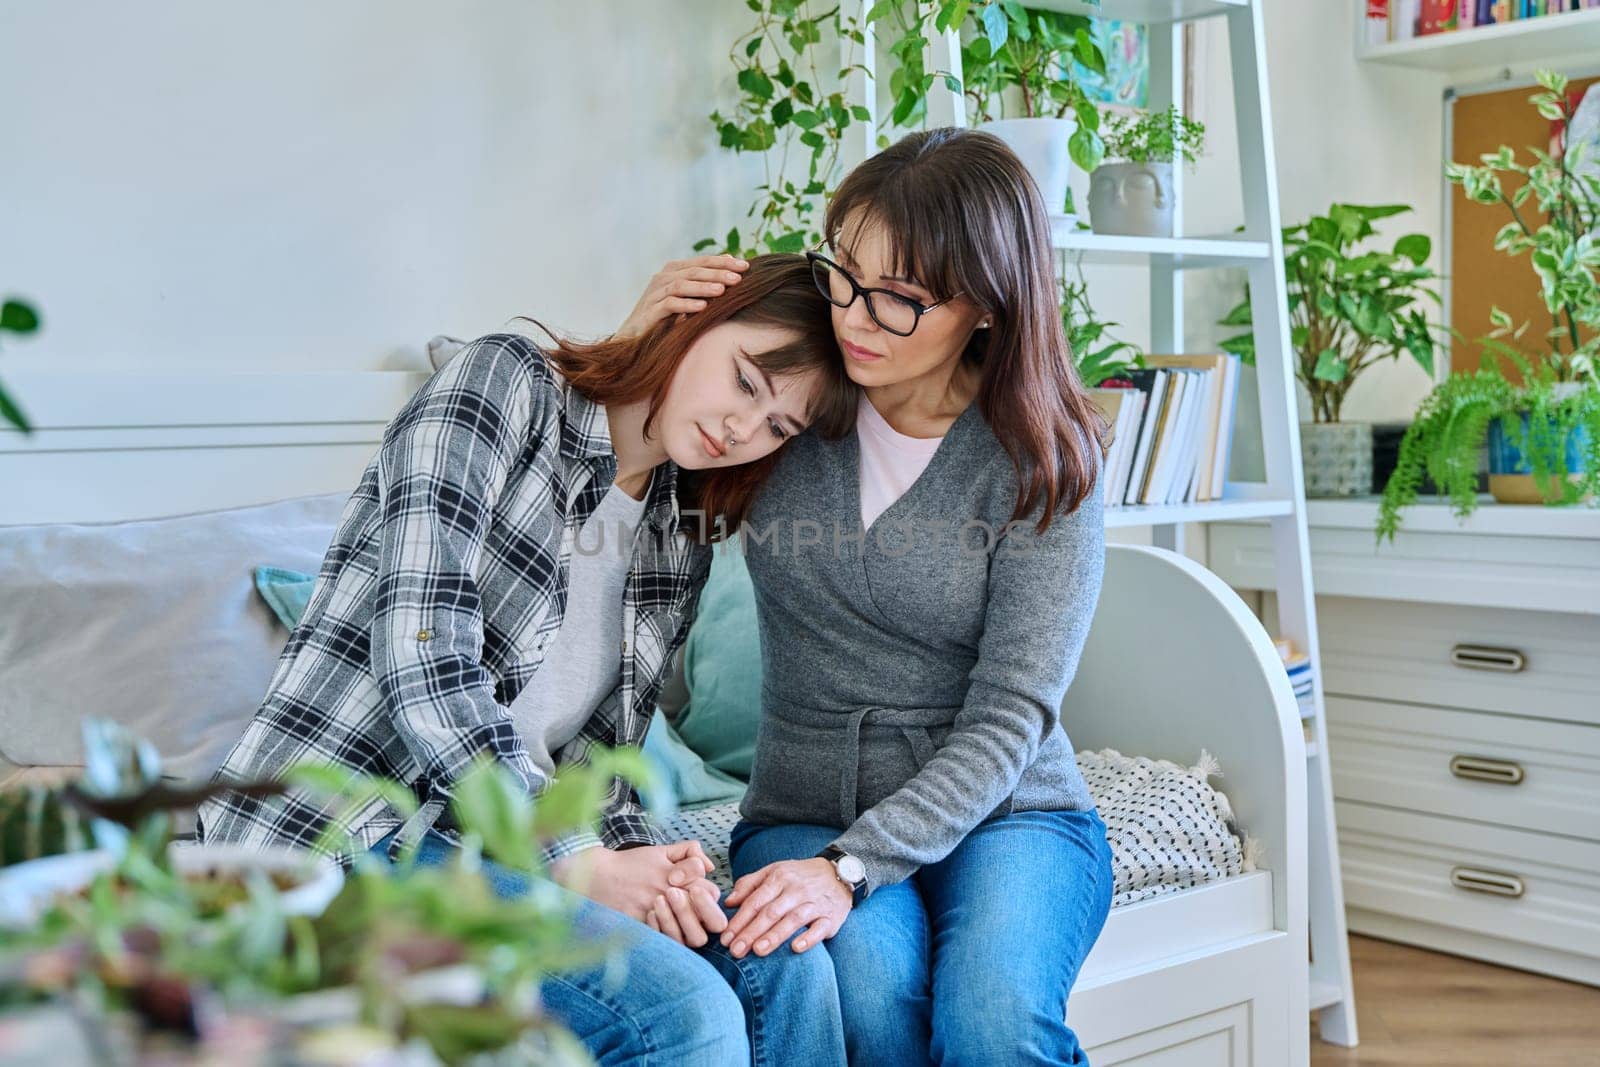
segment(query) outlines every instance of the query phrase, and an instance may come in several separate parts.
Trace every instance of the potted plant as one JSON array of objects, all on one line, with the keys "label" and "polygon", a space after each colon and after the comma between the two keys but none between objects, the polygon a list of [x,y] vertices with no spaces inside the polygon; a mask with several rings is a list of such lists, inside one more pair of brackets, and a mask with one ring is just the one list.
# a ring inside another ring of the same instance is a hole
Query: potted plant
[{"label": "potted plant", "polygon": [[[1310,396],[1312,421],[1301,423],[1301,444],[1306,496],[1311,497],[1364,495],[1372,492],[1372,428],[1370,423],[1341,421],[1342,403],[1358,376],[1381,361],[1410,357],[1431,376],[1438,327],[1424,315],[1424,301],[1441,302],[1434,285],[1438,276],[1426,266],[1432,243],[1423,233],[1400,236],[1387,251],[1372,246],[1373,221],[1410,211],[1407,205],[1356,205],[1335,203],[1326,214],[1282,229],[1290,332],[1296,377]],[[1220,347],[1254,364],[1254,335],[1248,332],[1222,340]],[[1253,317],[1248,293],[1220,323],[1229,326],[1250,326]]]},{"label": "potted plant", "polygon": [[[82,723],[85,763],[80,780],[56,788],[26,787],[0,794],[0,927],[29,927],[57,895],[82,891],[103,874],[114,874],[130,851],[144,851],[161,867],[179,876],[205,909],[220,910],[243,896],[248,879],[258,874],[272,881],[291,910],[313,914],[338,892],[341,879],[339,868],[308,853],[285,850],[248,850],[226,845],[196,845],[172,840],[172,813],[193,807],[224,789],[221,785],[174,786],[162,779],[159,753],[115,721],[90,718]],[[283,791],[281,783],[245,786],[247,793],[265,795]]]},{"label": "potted plant", "polygon": [[[34,333],[39,328],[39,317],[34,308],[23,301],[8,299],[0,303],[0,333],[10,332],[22,336]],[[13,398],[9,396],[4,387],[0,384],[0,421],[8,422],[24,433],[31,433],[31,427],[26,417]]]},{"label": "potted plant", "polygon": [[1175,194],[1172,169],[1179,158],[1193,165],[1204,141],[1205,126],[1170,106],[1163,111],[1113,115],[1103,136],[1106,160],[1091,173],[1089,204],[1092,228],[1096,233],[1164,237],[1172,237]]},{"label": "potted plant", "polygon": [[[1378,538],[1394,538],[1402,509],[1416,501],[1426,471],[1462,518],[1476,508],[1480,450],[1487,446],[1490,493],[1501,503],[1571,504],[1600,493],[1600,391],[1595,364],[1600,343],[1600,180],[1586,167],[1584,142],[1575,141],[1554,155],[1535,150],[1532,164],[1520,163],[1508,145],[1483,158],[1481,166],[1449,163],[1444,173],[1477,203],[1504,205],[1512,218],[1495,236],[1494,247],[1514,257],[1527,252],[1552,324],[1528,353],[1527,324],[1515,326],[1507,312],[1494,307],[1477,372],[1449,376],[1426,398],[1401,441],[1396,469],[1385,487],[1377,525]],[[1565,76],[1543,70],[1536,75],[1541,89],[1529,99],[1543,117],[1561,123],[1563,140],[1574,114]],[[1518,174],[1525,182],[1508,194],[1500,175]],[[1523,210],[1533,198],[1539,216]]]},{"label": "potted plant", "polygon": [[[1091,21],[1088,16],[1024,9],[1019,3],[991,1],[975,14],[981,30],[962,46],[963,91],[970,100],[974,119],[983,129],[1003,139],[1024,163],[1040,188],[1047,210],[1056,215],[1067,212],[1069,170],[1073,164],[1090,173],[1099,165],[1105,149],[1099,134],[1100,112],[1072,76],[1073,62],[1102,75],[1105,71],[1105,57],[1090,35]],[[1007,113],[1007,101],[1014,103],[1016,114]]]},{"label": "potted plant", "polygon": [[[58,892],[28,930],[8,932],[0,956],[0,1010],[49,1011],[66,1004],[90,1045],[103,1046],[115,1034],[124,1049],[167,1043],[209,1062],[236,1059],[238,1035],[255,1035],[253,1045],[292,1051],[289,1059],[339,1062],[463,1063],[475,1053],[516,1049],[536,1062],[586,1064],[589,1057],[570,1034],[538,1010],[537,983],[543,976],[601,962],[614,945],[576,942],[571,933],[571,895],[539,889],[513,901],[496,897],[479,870],[481,856],[533,874],[542,870],[539,843],[591,821],[615,776],[647,782],[649,770],[635,750],[596,751],[586,766],[567,769],[539,799],[528,798],[510,773],[486,760],[458,783],[451,804],[464,841],[458,859],[441,867],[417,868],[406,855],[397,866],[359,851],[336,896],[322,908],[296,908],[287,888],[256,872],[246,875],[243,892],[219,908],[172,862],[168,812],[146,794],[101,798],[78,794],[93,820],[134,820],[114,869],[99,872],[78,891]],[[381,798],[406,817],[416,809],[411,789],[399,783],[306,765],[288,772],[286,782],[323,792],[349,812]],[[285,782],[248,785],[248,789],[282,789]],[[330,830],[318,846],[340,846]],[[191,797],[210,790],[174,791]]]},{"label": "potted plant", "polygon": [[1111,337],[1107,330],[1119,324],[1099,321],[1089,299],[1087,283],[1079,261],[1075,278],[1063,272],[1060,278],[1062,323],[1070,348],[1084,386],[1093,388],[1140,365],[1142,357],[1136,345]]}]

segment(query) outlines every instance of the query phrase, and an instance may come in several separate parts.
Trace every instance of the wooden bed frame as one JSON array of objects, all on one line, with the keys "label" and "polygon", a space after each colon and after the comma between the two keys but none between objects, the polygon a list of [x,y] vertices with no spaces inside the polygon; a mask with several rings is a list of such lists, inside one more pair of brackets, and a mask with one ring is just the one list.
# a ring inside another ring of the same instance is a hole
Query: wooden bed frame
[{"label": "wooden bed frame", "polygon": [[[1064,722],[1078,748],[1105,748],[1192,765],[1203,750],[1215,756],[1240,827],[1260,844],[1261,870],[1114,910],[1071,995],[1071,1021],[1097,1067],[1301,1067],[1308,1063],[1306,776],[1303,737],[1289,681],[1266,634],[1236,593],[1197,563],[1158,548],[1110,545],[1104,589],[1080,669],[1063,705]],[[204,511],[351,488],[377,447],[385,423],[427,376],[410,372],[163,374],[13,374],[5,380],[37,426],[32,437],[0,429],[0,523],[102,522]]]}]

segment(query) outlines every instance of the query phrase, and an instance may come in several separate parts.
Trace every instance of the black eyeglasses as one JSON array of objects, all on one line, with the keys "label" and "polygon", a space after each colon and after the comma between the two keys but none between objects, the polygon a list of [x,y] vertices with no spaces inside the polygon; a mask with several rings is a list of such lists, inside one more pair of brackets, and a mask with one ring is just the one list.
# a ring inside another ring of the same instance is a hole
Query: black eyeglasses
[{"label": "black eyeglasses", "polygon": [[859,297],[864,298],[868,314],[879,327],[894,335],[904,337],[913,333],[922,316],[950,302],[960,293],[930,305],[924,305],[908,297],[884,288],[863,287],[842,267],[816,252],[807,252],[806,256],[811,264],[815,282],[822,295],[837,307],[847,308]]}]

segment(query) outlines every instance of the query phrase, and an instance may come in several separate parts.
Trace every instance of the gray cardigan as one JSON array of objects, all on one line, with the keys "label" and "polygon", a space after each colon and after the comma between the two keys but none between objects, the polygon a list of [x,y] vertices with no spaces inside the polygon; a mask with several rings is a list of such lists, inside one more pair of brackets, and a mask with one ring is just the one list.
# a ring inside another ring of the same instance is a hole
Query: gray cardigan
[{"label": "gray cardigan", "polygon": [[1016,811],[1094,808],[1058,712],[1077,665],[1099,594],[1105,559],[1100,483],[1078,510],[1058,517],[1043,537],[1035,537],[1032,519],[1009,526],[1018,480],[1011,461],[974,402],[955,420],[920,478],[862,534],[860,516],[859,445],[854,433],[831,443],[806,433],[790,443],[754,505],[741,538],[755,587],[763,659],[763,711],[751,781],[740,814],[753,823],[816,823],[843,829],[835,844],[865,862],[870,892],[943,858],[982,820]]}]

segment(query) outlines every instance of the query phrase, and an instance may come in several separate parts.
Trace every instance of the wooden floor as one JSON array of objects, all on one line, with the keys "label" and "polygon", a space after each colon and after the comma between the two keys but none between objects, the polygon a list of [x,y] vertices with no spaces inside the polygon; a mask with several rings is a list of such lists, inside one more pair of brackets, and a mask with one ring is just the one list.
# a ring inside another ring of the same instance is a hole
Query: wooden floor
[{"label": "wooden floor", "polygon": [[1354,935],[1350,939],[1360,1045],[1350,1050],[1317,1041],[1313,1026],[1312,1067],[1345,1067],[1349,1065],[1449,1065],[1455,1067],[1581,1067],[1600,1064],[1600,989]]}]

